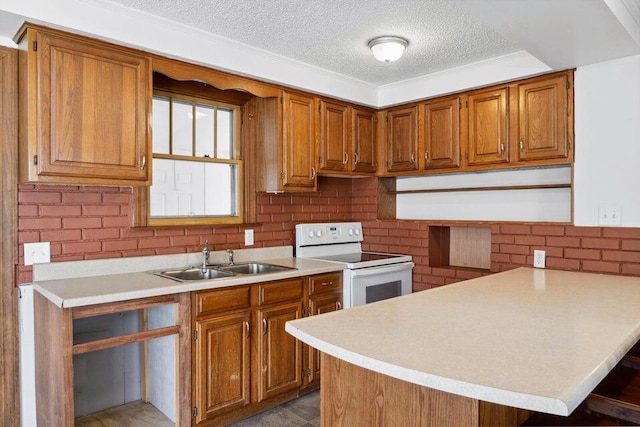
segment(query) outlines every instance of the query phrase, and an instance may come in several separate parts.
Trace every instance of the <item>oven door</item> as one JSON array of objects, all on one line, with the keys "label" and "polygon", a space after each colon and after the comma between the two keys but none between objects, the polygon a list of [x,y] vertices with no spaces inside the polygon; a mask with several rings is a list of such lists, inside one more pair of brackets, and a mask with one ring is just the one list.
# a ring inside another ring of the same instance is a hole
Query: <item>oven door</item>
[{"label": "oven door", "polygon": [[412,291],[412,270],[414,266],[413,261],[404,263],[359,269],[349,270],[345,270],[345,275],[348,276],[345,281],[345,288],[348,286],[350,288],[345,290],[344,300],[345,308],[357,306],[411,293]]}]

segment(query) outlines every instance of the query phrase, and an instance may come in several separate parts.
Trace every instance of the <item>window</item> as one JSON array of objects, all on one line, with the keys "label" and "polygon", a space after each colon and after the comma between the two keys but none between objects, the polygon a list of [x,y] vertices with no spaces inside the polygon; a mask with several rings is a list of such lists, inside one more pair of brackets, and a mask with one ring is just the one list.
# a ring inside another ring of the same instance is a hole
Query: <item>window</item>
[{"label": "window", "polygon": [[240,107],[204,98],[154,90],[153,105],[153,151],[153,178],[148,197],[148,216],[147,225],[154,225],[239,223],[243,221],[242,212],[243,190],[242,184],[243,163],[240,157]]}]

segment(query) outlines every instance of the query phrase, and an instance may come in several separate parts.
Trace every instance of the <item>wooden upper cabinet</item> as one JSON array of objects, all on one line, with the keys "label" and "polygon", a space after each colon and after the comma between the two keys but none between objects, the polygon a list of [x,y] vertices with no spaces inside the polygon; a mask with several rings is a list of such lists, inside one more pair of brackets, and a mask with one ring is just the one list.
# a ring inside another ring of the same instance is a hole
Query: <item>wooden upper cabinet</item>
[{"label": "wooden upper cabinet", "polygon": [[387,111],[387,172],[411,171],[417,170],[418,132],[418,106],[406,107],[394,108]]},{"label": "wooden upper cabinet", "polygon": [[377,168],[376,153],[376,114],[375,110],[358,107],[353,107],[351,121],[352,128],[351,137],[352,141],[351,145],[352,149],[352,171],[364,173],[375,173]]},{"label": "wooden upper cabinet", "polygon": [[285,92],[283,98],[283,113],[284,133],[282,145],[283,151],[283,169],[282,180],[284,189],[302,189],[307,191],[315,189],[316,183],[316,99],[309,96]]},{"label": "wooden upper cabinet", "polygon": [[518,85],[519,97],[519,139],[518,156],[519,160],[531,160],[561,158],[566,158],[569,152],[568,129],[568,92],[570,88],[569,76],[565,74],[555,78]]},{"label": "wooden upper cabinet", "polygon": [[424,141],[425,147],[423,155],[424,161],[424,169],[455,168],[459,168],[461,159],[460,146],[460,98],[453,98],[424,104]]},{"label": "wooden upper cabinet", "polygon": [[509,118],[508,105],[508,87],[475,92],[469,95],[467,101],[467,136],[468,164],[473,165],[503,163],[508,162],[509,158],[508,153],[508,124]]},{"label": "wooden upper cabinet", "polygon": [[35,26],[26,26],[22,31],[19,42],[21,50],[20,105],[20,177],[22,182],[41,182],[83,184],[148,185],[150,181],[149,165],[151,154],[149,117],[151,101],[151,71],[149,58],[136,51],[91,39]]},{"label": "wooden upper cabinet", "polygon": [[321,125],[320,138],[319,171],[332,171],[345,172],[349,170],[349,108],[346,104],[330,102],[323,100],[320,103],[320,121]]}]

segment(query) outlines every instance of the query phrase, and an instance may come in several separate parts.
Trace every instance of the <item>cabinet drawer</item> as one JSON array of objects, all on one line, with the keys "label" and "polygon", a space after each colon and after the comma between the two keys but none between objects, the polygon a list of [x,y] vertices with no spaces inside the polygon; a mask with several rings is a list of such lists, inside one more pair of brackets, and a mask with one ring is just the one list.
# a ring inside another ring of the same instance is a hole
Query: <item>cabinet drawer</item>
[{"label": "cabinet drawer", "polygon": [[330,273],[313,276],[309,277],[309,294],[312,295],[327,292],[337,291],[341,289],[342,285],[342,279],[343,275],[342,272],[336,272],[334,273]]},{"label": "cabinet drawer", "polygon": [[258,285],[259,291],[259,297],[258,304],[263,305],[283,301],[297,299],[301,299],[303,295],[302,278],[295,278],[297,279],[286,280]]},{"label": "cabinet drawer", "polygon": [[195,306],[196,316],[211,313],[222,310],[229,311],[242,308],[247,308],[251,306],[250,292],[251,288],[248,286],[241,286],[202,292],[196,294]]}]

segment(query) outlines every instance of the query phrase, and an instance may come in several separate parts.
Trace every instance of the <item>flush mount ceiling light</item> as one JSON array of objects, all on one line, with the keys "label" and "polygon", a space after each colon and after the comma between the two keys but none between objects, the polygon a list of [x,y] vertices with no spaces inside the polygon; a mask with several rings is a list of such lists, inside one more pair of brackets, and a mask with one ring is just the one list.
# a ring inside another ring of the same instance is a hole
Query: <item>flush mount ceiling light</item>
[{"label": "flush mount ceiling light", "polygon": [[393,62],[399,59],[410,42],[404,38],[393,36],[381,36],[373,39],[369,41],[368,45],[376,59],[383,62]]}]

